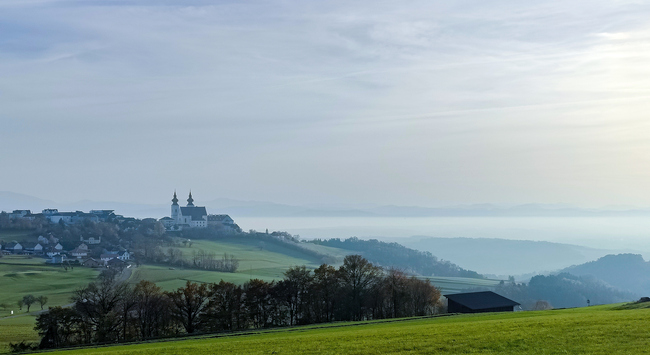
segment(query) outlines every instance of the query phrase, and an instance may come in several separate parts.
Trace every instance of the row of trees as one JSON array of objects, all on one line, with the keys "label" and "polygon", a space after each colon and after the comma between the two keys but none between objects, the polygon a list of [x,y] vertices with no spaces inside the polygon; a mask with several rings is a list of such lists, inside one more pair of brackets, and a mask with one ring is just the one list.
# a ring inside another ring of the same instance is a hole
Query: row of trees
[{"label": "row of trees", "polygon": [[48,301],[48,297],[46,296],[39,296],[37,297],[31,294],[29,294],[24,296],[21,300],[17,301],[17,304],[19,307],[21,311],[24,305],[27,309],[27,312],[29,312],[31,307],[34,303],[39,303],[40,305],[41,310],[42,310],[44,306]]},{"label": "row of trees", "polygon": [[527,283],[516,283],[512,277],[509,282],[502,282],[493,290],[499,294],[521,303],[524,309],[535,310],[547,309],[553,307],[560,308],[583,307],[588,305],[587,300],[592,305],[633,301],[637,297],[628,292],[618,290],[593,277],[572,275],[568,273],[562,273],[555,275],[536,275]]},{"label": "row of trees", "polygon": [[205,332],[229,331],[328,322],[342,320],[359,320],[428,315],[438,312],[440,292],[427,281],[408,276],[397,270],[383,270],[357,255],[346,256],[342,266],[338,268],[325,264],[314,270],[302,266],[290,268],[279,282],[268,282],[256,279],[239,285],[223,281],[211,284],[188,283],[174,291],[164,292],[152,282],[142,281],[133,287],[125,283],[118,283],[111,274],[104,273],[99,280],[74,293],[74,308],[55,307],[38,317],[36,329],[42,337],[41,348],[49,348],[80,344],[127,341]]}]

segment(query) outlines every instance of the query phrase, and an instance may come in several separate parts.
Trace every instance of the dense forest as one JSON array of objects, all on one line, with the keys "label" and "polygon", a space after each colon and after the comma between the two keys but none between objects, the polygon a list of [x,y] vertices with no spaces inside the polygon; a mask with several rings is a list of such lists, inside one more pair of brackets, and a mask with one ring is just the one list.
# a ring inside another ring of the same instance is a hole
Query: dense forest
[{"label": "dense forest", "polygon": [[242,285],[222,281],[211,284],[200,284],[189,282],[175,291],[164,292],[152,282],[142,281],[135,286],[116,281],[115,274],[108,270],[96,281],[75,292],[72,298],[73,306],[69,308],[54,307],[38,316],[36,328],[41,336],[40,348],[53,348],[82,344],[119,342],[200,333],[242,330],[352,320],[364,320],[428,315],[439,312],[440,292],[427,281],[411,277],[394,269],[384,270],[358,255],[349,255],[339,268],[324,264],[312,271],[301,265],[286,270],[283,279],[277,282],[251,280]]}]

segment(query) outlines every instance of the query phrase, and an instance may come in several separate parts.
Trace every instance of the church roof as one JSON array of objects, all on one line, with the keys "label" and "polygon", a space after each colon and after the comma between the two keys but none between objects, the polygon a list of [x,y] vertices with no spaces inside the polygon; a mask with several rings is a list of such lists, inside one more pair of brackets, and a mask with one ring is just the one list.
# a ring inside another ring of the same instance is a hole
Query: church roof
[{"label": "church roof", "polygon": [[204,220],[204,217],[207,216],[207,212],[205,207],[199,207],[194,206],[190,207],[180,207],[182,216],[191,216],[191,217],[193,221],[200,220]]}]

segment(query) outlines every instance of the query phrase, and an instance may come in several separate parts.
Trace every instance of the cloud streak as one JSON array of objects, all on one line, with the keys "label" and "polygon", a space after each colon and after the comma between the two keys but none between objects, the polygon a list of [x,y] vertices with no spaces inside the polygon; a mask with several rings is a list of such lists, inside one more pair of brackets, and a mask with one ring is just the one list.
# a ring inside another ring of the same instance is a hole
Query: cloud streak
[{"label": "cloud streak", "polygon": [[[5,189],[52,199],[113,199],[157,203],[165,190],[190,185],[209,198],[224,197],[296,203],[394,203],[427,205],[436,202],[566,202],[580,204],[646,204],[650,197],[646,153],[650,131],[645,123],[650,87],[648,68],[650,26],[646,24],[650,5],[630,1],[521,3],[517,1],[391,2],[206,2],[152,2],[137,1],[3,1],[0,10],[0,149],[11,152],[2,162],[7,168],[0,180]],[[63,187],[53,192],[43,180]],[[576,179],[585,179],[585,185],[575,190]],[[90,181],[113,188],[99,190]]]}]

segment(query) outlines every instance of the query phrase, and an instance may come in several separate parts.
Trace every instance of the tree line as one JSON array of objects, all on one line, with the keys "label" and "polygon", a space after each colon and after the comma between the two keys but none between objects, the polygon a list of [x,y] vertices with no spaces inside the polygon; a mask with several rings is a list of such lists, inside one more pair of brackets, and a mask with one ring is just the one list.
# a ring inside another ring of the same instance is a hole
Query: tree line
[{"label": "tree line", "polygon": [[173,291],[166,292],[150,281],[141,281],[135,285],[116,281],[115,274],[107,271],[96,281],[74,292],[72,299],[75,305],[70,308],[55,307],[38,316],[36,328],[41,337],[40,348],[52,348],[83,344],[131,341],[198,333],[230,331],[341,321],[361,320],[430,315],[438,312],[440,293],[429,281],[411,277],[396,269],[383,270],[358,255],[349,255],[338,269],[325,263],[313,271],[301,265],[287,269],[282,280],[270,282],[254,279],[240,285],[224,281],[208,284],[188,283]]},{"label": "tree line", "polygon": [[[632,301],[637,297],[629,292],[621,291],[612,287],[593,277],[577,276],[567,273],[562,273],[555,275],[536,275],[527,283],[516,283],[512,276],[508,282],[502,282],[493,290],[499,294],[521,303],[524,309],[535,310],[554,308],[561,308],[582,307],[590,305],[607,304]],[[474,289],[477,291],[482,289]]]}]

